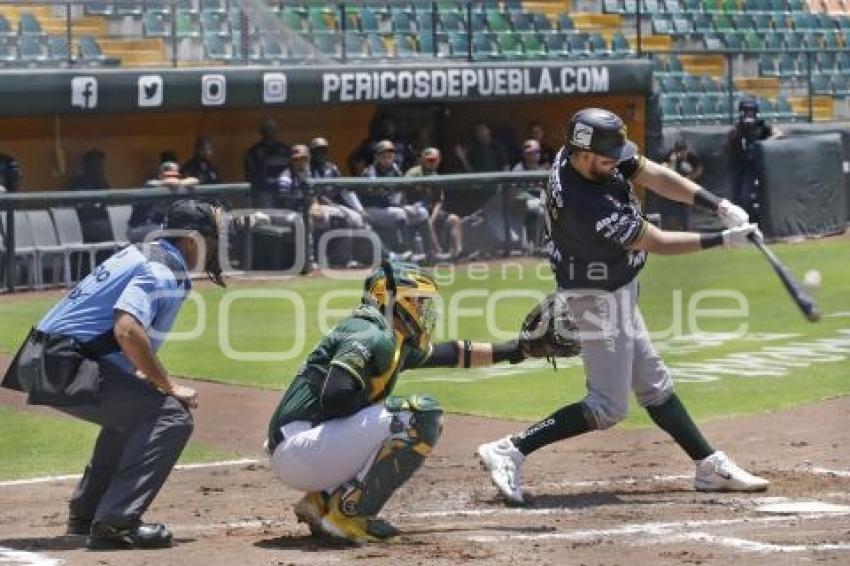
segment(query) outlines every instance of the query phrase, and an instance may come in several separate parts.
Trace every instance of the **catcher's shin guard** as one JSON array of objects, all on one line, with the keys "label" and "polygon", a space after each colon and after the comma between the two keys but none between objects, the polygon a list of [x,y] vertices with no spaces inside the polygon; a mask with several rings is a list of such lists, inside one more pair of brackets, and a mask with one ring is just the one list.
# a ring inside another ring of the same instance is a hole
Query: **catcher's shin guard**
[{"label": "catcher's shin guard", "polygon": [[340,500],[340,507],[345,514],[372,517],[378,514],[395,490],[407,481],[420,466],[440,437],[442,430],[442,410],[435,399],[425,396],[415,395],[406,399],[399,397],[390,397],[384,402],[388,411],[395,413],[391,426],[391,436],[383,443],[374,456],[353,481],[343,486],[344,492]]}]

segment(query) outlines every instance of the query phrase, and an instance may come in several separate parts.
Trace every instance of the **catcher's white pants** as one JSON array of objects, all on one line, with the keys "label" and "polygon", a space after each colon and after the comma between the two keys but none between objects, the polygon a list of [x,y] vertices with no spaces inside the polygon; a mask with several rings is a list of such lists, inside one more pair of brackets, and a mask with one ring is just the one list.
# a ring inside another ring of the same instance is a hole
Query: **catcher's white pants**
[{"label": "catcher's white pants", "polygon": [[271,457],[271,467],[278,479],[287,486],[300,491],[332,491],[344,483],[354,478],[363,468],[371,465],[373,457],[382,445],[391,435],[390,424],[394,415],[399,416],[406,427],[409,423],[410,412],[390,413],[382,403],[372,405],[349,417],[327,421],[314,427],[307,421],[296,421],[282,427],[284,440],[277,445]]},{"label": "catcher's white pants", "polygon": [[581,354],[585,370],[588,393],[582,402],[592,417],[596,429],[605,429],[614,425],[626,416],[631,389],[642,407],[663,404],[673,392],[673,383],[668,369],[655,350],[637,304],[638,284],[636,279],[627,284],[612,292],[597,291],[589,292],[563,291],[580,330]]}]

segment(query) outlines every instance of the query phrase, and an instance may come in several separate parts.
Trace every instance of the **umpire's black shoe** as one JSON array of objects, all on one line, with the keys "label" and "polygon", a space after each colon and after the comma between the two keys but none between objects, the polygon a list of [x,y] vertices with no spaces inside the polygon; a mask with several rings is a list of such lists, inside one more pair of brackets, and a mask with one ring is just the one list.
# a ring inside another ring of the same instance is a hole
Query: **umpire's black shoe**
[{"label": "umpire's black shoe", "polygon": [[165,525],[157,523],[144,523],[140,522],[133,526],[127,527],[120,527],[101,522],[92,524],[91,532],[87,542],[88,549],[93,550],[142,549],[166,548],[171,546],[172,540],[172,535],[170,531]]},{"label": "umpire's black shoe", "polygon": [[84,517],[71,514],[68,519],[66,533],[66,535],[71,535],[88,536],[90,533],[92,522],[92,517]]}]

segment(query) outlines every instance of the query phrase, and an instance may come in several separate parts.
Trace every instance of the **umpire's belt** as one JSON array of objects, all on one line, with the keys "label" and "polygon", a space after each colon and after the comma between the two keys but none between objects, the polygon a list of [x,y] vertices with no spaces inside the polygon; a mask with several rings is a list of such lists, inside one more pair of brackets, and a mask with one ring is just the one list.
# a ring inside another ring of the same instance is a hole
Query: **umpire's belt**
[{"label": "umpire's belt", "polygon": [[98,403],[101,378],[97,358],[120,350],[111,329],[93,340],[83,343],[72,337],[48,333],[32,328],[13,360],[2,382],[3,387],[28,392],[28,403],[56,406],[68,406]]}]

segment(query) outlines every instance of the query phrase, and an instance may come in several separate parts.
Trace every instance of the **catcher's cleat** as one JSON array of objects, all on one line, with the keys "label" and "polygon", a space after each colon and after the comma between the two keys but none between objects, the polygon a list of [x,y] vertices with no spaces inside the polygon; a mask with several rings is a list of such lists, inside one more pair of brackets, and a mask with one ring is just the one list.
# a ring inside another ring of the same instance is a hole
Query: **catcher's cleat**
[{"label": "catcher's cleat", "polygon": [[721,451],[716,451],[708,457],[696,463],[694,486],[697,491],[715,492],[719,491],[736,492],[754,492],[767,490],[769,481],[749,473],[739,467]]},{"label": "catcher's cleat", "polygon": [[400,531],[386,521],[361,515],[345,513],[341,507],[341,499],[342,491],[333,494],[327,504],[327,512],[322,518],[320,525],[322,532],[335,538],[358,544],[381,542],[397,535]]},{"label": "catcher's cleat", "polygon": [[508,436],[497,441],[480,445],[477,450],[482,466],[489,471],[491,480],[506,499],[511,503],[520,504],[524,503],[522,483],[522,467],[525,457],[516,447]]},{"label": "catcher's cleat", "polygon": [[327,511],[327,496],[322,492],[309,492],[299,501],[295,504],[294,509],[295,514],[298,521],[307,524],[312,535],[316,536],[320,536],[325,534],[321,526],[322,519]]}]

